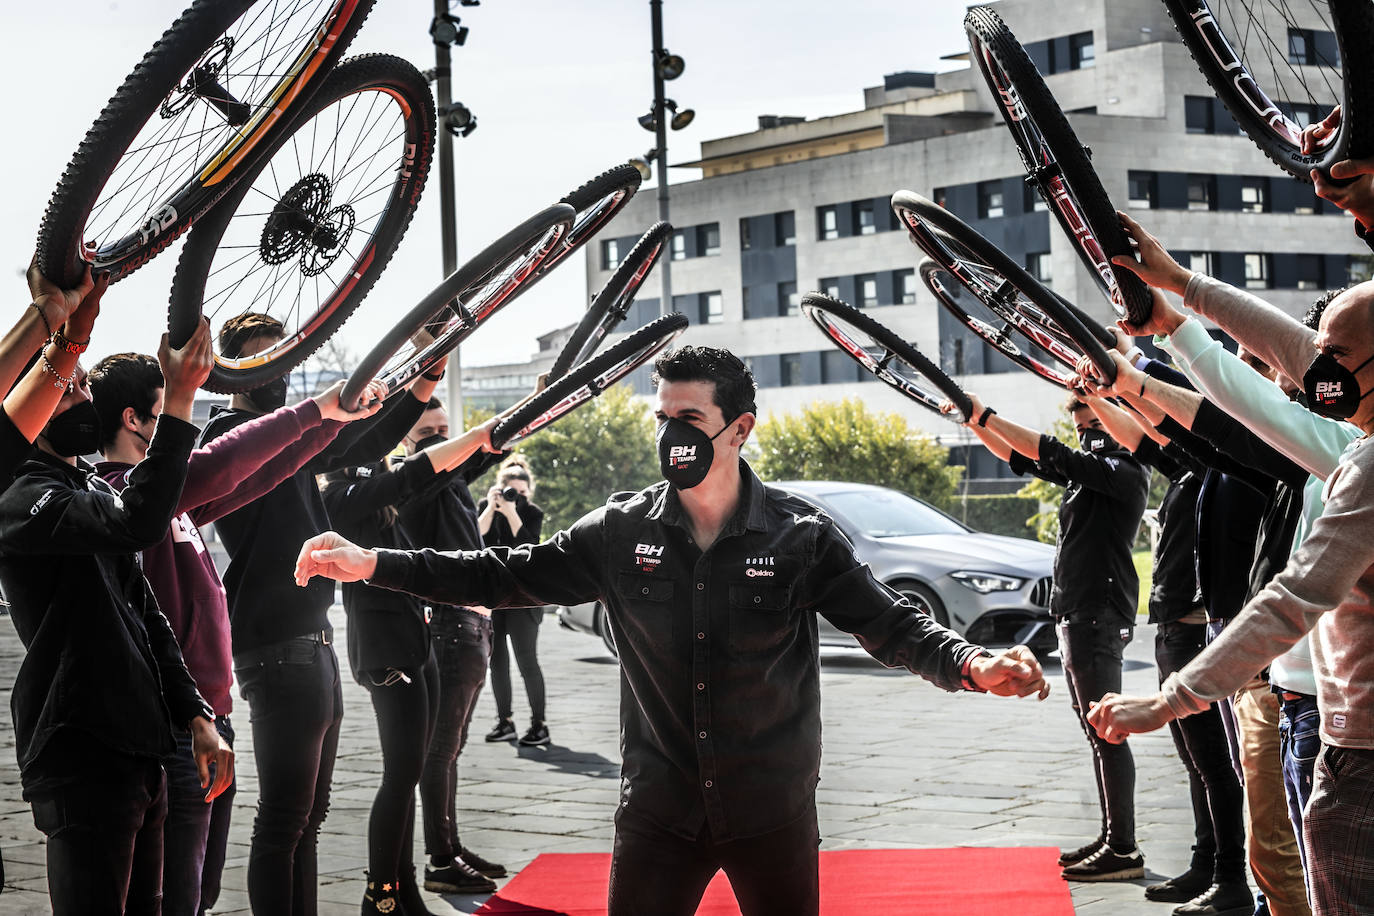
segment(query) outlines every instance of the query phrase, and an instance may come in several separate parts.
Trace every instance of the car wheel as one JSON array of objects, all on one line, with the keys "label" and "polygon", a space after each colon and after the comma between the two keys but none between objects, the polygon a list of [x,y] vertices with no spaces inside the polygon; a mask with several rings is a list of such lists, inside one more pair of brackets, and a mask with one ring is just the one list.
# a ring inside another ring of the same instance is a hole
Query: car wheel
[{"label": "car wheel", "polygon": [[609,615],[604,605],[598,601],[596,605],[595,622],[596,629],[610,655],[614,658],[618,658],[618,651],[614,641],[614,637],[609,624]]},{"label": "car wheel", "polygon": [[928,587],[919,583],[907,581],[890,582],[890,587],[906,598],[920,611],[930,617],[943,626],[949,627],[948,616],[945,607],[937,595]]}]

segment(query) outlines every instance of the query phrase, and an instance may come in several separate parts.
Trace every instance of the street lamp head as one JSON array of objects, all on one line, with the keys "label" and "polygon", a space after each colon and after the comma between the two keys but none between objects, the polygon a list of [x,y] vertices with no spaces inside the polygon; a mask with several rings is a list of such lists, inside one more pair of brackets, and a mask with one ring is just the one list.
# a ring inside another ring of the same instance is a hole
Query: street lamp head
[{"label": "street lamp head", "polygon": [[679,110],[676,102],[671,99],[666,99],[663,106],[674,114],[668,123],[673,130],[680,130],[686,127],[694,120],[695,114],[694,110],[689,108]]},{"label": "street lamp head", "polygon": [[658,149],[651,149],[640,157],[631,158],[628,163],[632,165],[639,171],[642,179],[646,181],[652,179],[652,174],[651,163],[655,161],[658,157]]},{"label": "street lamp head", "polygon": [[469,32],[468,28],[460,25],[460,18],[446,13],[435,16],[432,20],[429,32],[435,44],[440,45],[453,45],[460,46],[464,45]]},{"label": "street lamp head", "polygon": [[647,113],[640,116],[637,120],[641,127],[650,132],[654,132],[658,129],[654,111],[651,110]]},{"label": "street lamp head", "polygon": [[454,102],[438,111],[443,127],[452,135],[459,138],[467,137],[477,126],[476,118],[468,108],[460,102]]},{"label": "street lamp head", "polygon": [[676,79],[682,75],[685,69],[685,61],[681,56],[673,54],[665,49],[659,57],[657,63],[657,70],[662,80],[669,81]]}]

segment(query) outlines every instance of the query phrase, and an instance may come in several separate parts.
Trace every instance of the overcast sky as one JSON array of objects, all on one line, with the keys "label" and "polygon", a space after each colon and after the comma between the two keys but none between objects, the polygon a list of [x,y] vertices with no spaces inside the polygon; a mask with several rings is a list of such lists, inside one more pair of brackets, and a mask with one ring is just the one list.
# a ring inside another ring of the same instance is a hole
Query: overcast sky
[{"label": "overcast sky", "polygon": [[[604,169],[650,149],[653,137],[635,123],[652,103],[649,0],[483,0],[480,6],[454,8],[471,31],[466,47],[454,49],[454,95],[477,115],[478,130],[456,143],[459,261],[522,219]],[[893,71],[949,69],[940,56],[963,48],[963,3],[944,0],[898,3],[887,0],[664,0],[665,46],[686,59],[686,74],[668,85],[670,96],[698,113],[691,127],[669,135],[670,159],[680,162],[698,158],[700,141],[750,131],[761,113],[815,117],[862,108],[861,90]],[[9,140],[0,147],[4,190],[4,264],[15,311],[29,300],[22,278],[48,196],[80,138],[117,85],[180,11],[185,0],[147,0],[36,2],[16,0],[6,4],[0,69],[7,92]],[[358,355],[388,326],[387,315],[410,307],[441,278],[437,166],[409,231],[387,271],[339,338]],[[463,347],[463,360],[473,365],[523,360],[536,348],[535,336],[577,319],[585,305],[583,261],[577,257],[503,312]],[[108,292],[87,365],[109,352],[154,349],[165,324],[167,294],[179,244]],[[349,53],[382,51],[404,56],[421,69],[433,66],[433,48],[427,32],[433,6],[426,0],[379,0]],[[674,180],[691,180],[699,173],[689,169]]]}]

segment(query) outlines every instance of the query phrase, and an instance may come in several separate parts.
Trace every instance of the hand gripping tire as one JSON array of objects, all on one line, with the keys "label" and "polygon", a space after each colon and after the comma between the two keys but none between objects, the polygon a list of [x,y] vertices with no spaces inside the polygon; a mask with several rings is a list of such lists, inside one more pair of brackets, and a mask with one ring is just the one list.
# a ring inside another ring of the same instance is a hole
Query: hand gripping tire
[{"label": "hand gripping tire", "polygon": [[228,393],[251,390],[281,376],[313,353],[342,325],[372,288],[405,234],[426,182],[433,148],[436,111],[424,76],[409,63],[391,55],[370,54],[353,58],[338,66],[299,114],[289,132],[278,134],[264,150],[264,157],[248,171],[221,202],[188,233],[172,285],[169,310],[170,337],[174,347],[189,337],[203,313],[217,329],[226,318],[249,311],[270,314],[287,326],[287,336],[263,353],[233,358],[217,355],[206,389]]},{"label": "hand gripping tire", "polygon": [[1111,263],[1112,256],[1133,254],[1129,239],[1093,167],[1088,150],[1077,139],[1070,124],[1022,46],[996,13],[985,7],[973,7],[966,14],[965,25],[975,63],[990,88],[1021,155],[1028,178],[1048,204],[1078,254],[1118,314],[1128,316],[1134,323],[1142,323],[1151,313],[1152,301],[1149,289],[1132,273]]},{"label": "hand gripping tire", "polygon": [[818,292],[808,292],[801,297],[801,310],[830,341],[880,380],[912,401],[943,416],[940,407],[945,399],[952,401],[965,421],[971,418],[972,408],[970,398],[960,387],[910,343],[860,310],[842,301]]}]

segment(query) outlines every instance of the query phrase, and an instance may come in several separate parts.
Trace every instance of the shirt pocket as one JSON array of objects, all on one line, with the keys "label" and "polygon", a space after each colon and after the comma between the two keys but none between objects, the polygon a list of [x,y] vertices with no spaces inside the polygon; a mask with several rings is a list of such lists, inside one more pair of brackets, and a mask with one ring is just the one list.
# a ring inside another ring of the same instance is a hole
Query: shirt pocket
[{"label": "shirt pocket", "polygon": [[672,645],[674,581],[651,575],[621,572],[617,578],[618,592],[625,611],[620,620],[623,630],[632,641],[660,648],[668,648]]},{"label": "shirt pocket", "polygon": [[791,632],[793,627],[789,606],[790,588],[784,585],[751,583],[729,585],[730,624],[729,645],[731,650],[738,653],[756,653],[769,651],[782,644]]}]

